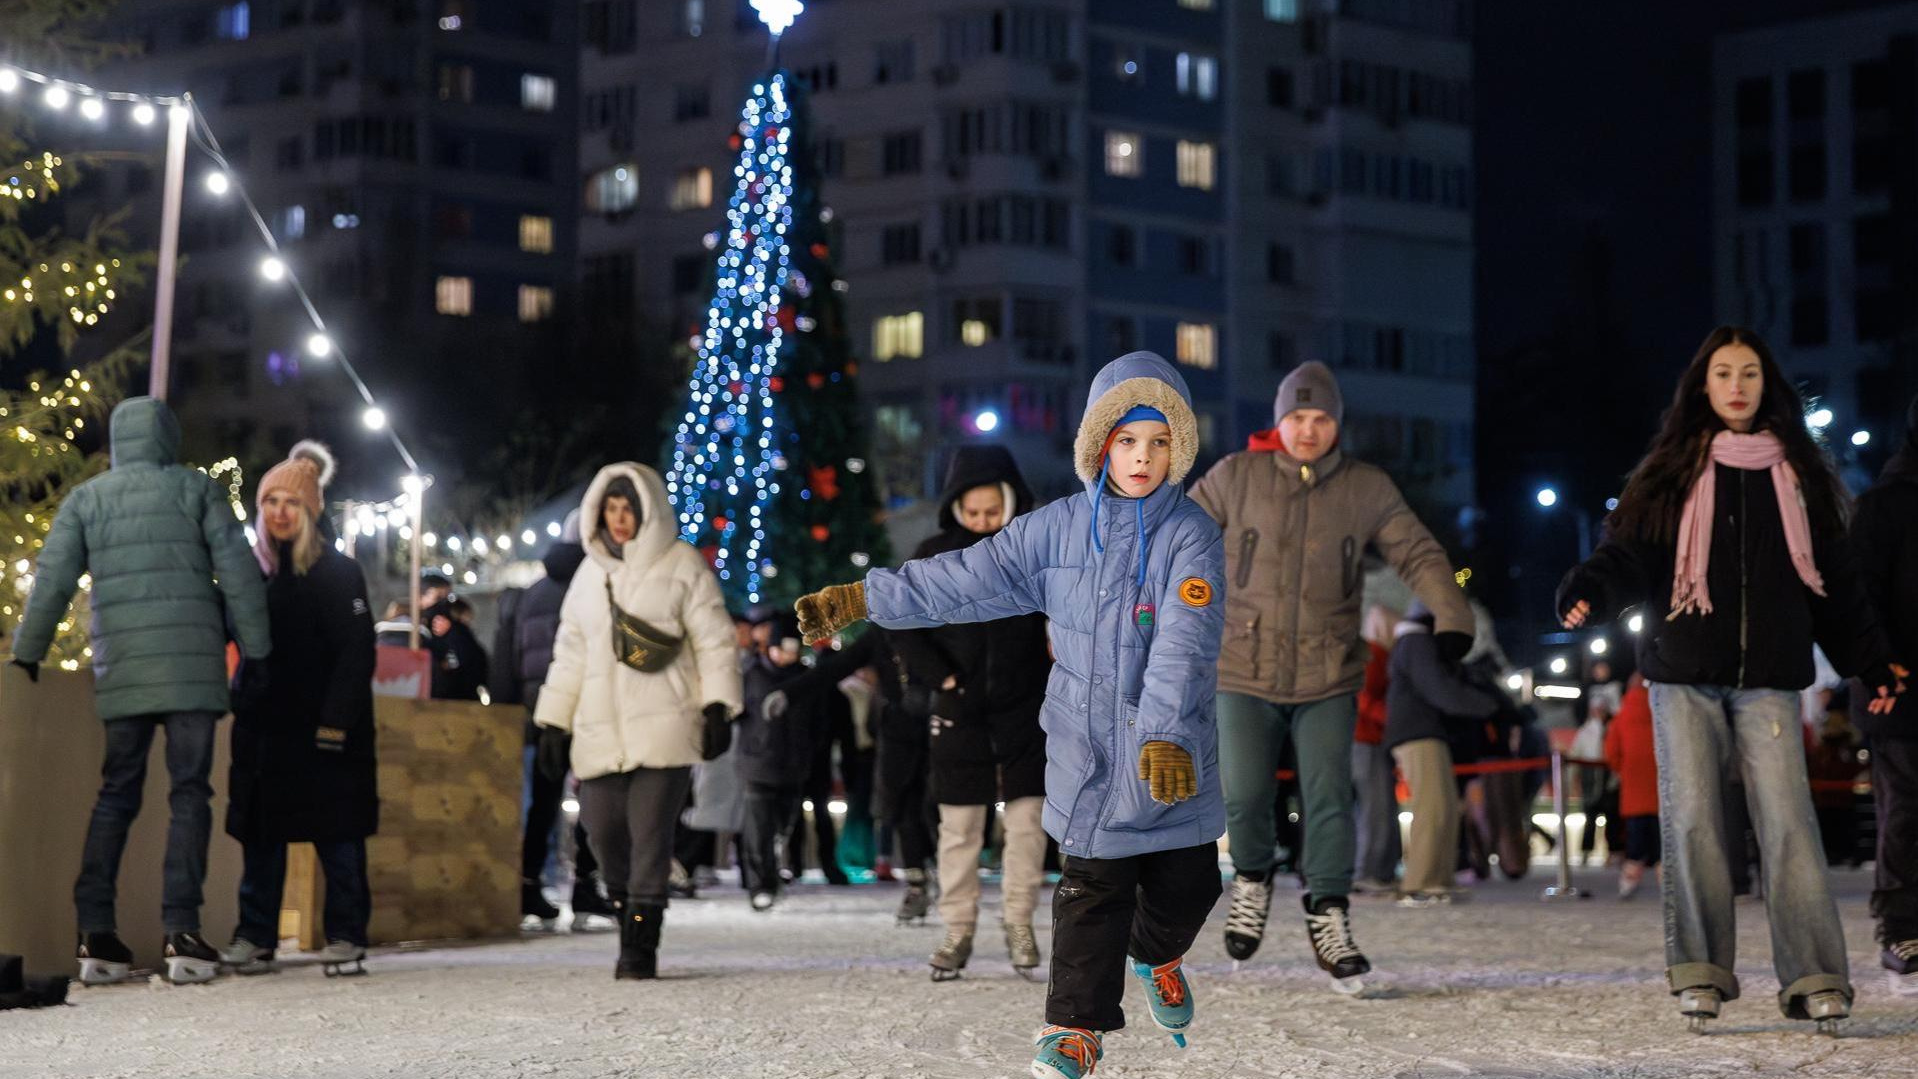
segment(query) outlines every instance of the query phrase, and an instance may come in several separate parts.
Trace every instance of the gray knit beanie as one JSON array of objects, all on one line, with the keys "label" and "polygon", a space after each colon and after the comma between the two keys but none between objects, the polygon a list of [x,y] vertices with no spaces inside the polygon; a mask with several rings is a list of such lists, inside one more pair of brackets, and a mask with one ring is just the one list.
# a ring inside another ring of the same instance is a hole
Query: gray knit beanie
[{"label": "gray knit beanie", "polygon": [[1281,421],[1288,413],[1303,408],[1321,409],[1331,415],[1335,422],[1343,423],[1343,401],[1337,381],[1331,370],[1323,362],[1311,361],[1298,366],[1281,382],[1274,405],[1274,423]]}]

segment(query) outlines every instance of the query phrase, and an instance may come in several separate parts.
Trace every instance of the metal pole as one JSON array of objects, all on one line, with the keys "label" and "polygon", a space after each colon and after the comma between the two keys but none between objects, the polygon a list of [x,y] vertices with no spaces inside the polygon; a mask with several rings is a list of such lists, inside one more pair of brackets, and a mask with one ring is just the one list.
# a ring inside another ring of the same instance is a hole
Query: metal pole
[{"label": "metal pole", "polygon": [[410,602],[409,649],[416,650],[420,647],[421,609],[422,591],[421,587],[424,505],[425,483],[418,483],[410,498],[413,515],[413,524],[410,545]]},{"label": "metal pole", "polygon": [[150,370],[149,395],[165,401],[170,377],[170,351],[187,138],[192,109],[186,104],[173,104],[167,108],[168,132],[165,167],[160,245],[157,270],[154,325]]},{"label": "metal pole", "polygon": [[1553,790],[1553,807],[1558,820],[1557,835],[1557,883],[1544,889],[1541,898],[1547,900],[1563,898],[1589,898],[1591,893],[1582,892],[1572,884],[1570,862],[1564,763],[1562,752],[1554,747],[1551,756],[1551,766]]}]

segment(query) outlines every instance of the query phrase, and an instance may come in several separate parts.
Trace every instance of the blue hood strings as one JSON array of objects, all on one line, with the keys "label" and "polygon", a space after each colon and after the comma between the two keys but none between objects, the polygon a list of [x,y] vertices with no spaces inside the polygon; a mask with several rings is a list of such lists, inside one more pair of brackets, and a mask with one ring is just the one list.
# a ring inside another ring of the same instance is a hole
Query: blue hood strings
[{"label": "blue hood strings", "polygon": [[[1149,538],[1143,517],[1143,498],[1133,499],[1139,538],[1135,589],[1142,590],[1146,579]],[[1091,538],[1096,553],[1103,555],[1104,548],[1100,534],[1099,521],[1100,506],[1109,470],[1110,458],[1109,452],[1102,466],[1092,501],[1091,528]]]}]

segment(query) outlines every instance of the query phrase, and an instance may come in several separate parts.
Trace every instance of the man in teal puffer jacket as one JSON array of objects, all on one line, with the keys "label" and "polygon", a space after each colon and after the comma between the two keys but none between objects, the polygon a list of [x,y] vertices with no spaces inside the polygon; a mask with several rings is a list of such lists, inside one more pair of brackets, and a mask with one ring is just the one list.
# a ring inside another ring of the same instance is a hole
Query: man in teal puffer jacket
[{"label": "man in teal puffer jacket", "polygon": [[126,977],[132,955],[115,933],[116,876],[131,825],[139,811],[149,751],[158,728],[166,729],[171,818],[164,867],[163,921],[167,975],[175,980],[205,980],[217,972],[217,953],[200,938],[199,912],[211,825],[209,776],[217,721],[230,707],[225,648],[230,633],[243,655],[242,690],[271,649],[262,575],[224,492],[207,474],[177,464],[180,435],[177,420],[161,400],[140,396],[121,403],[111,414],[111,470],[75,488],[63,502],[41,553],[25,616],[13,641],[13,662],[34,678],[84,571],[92,576],[90,629],[98,715],[106,722],[106,760],[75,889],[83,982],[111,982]]}]

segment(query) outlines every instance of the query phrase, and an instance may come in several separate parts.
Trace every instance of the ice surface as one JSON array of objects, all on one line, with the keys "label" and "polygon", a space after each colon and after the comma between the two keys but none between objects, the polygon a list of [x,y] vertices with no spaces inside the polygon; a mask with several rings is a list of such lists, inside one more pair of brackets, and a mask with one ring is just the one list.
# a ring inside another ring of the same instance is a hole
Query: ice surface
[{"label": "ice surface", "polygon": [[[365,978],[327,980],[313,963],[261,978],[224,977],[210,986],[78,988],[64,1010],[0,1012],[0,1077],[395,1077],[445,1079],[495,1076],[988,1079],[1025,1077],[1045,990],[1012,974],[999,937],[995,887],[989,885],[977,952],[963,980],[934,986],[925,963],[939,929],[892,926],[900,886],[802,887],[773,914],[753,914],[736,887],[670,909],[659,982],[613,982],[614,936],[606,933],[422,950],[375,950]],[[1611,897],[1610,874],[1580,874],[1601,898],[1548,905],[1535,899],[1544,878],[1481,885],[1469,904],[1405,911],[1378,900],[1354,900],[1354,935],[1377,967],[1371,1000],[1338,997],[1312,963],[1294,890],[1279,888],[1267,947],[1237,975],[1221,950],[1222,901],[1188,967],[1200,1012],[1184,1053],[1134,1011],[1132,1028],[1109,1037],[1101,1079],[1156,1077],[1410,1077],[1901,1076],[1918,1074],[1918,1003],[1886,993],[1867,914],[1869,872],[1833,871],[1860,996],[1843,1038],[1832,1040],[1779,1017],[1761,904],[1739,905],[1743,996],[1705,1038],[1690,1035],[1662,985],[1661,930],[1655,888],[1624,904]]]}]

